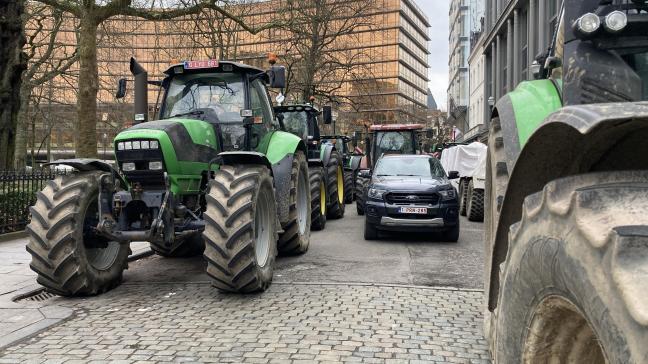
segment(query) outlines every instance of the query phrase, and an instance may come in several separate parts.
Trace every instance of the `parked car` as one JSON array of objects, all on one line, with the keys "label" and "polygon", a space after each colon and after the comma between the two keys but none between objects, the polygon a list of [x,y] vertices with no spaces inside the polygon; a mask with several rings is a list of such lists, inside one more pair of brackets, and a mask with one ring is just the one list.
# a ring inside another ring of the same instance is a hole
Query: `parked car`
[{"label": "parked car", "polygon": [[377,161],[376,166],[370,175],[365,169],[359,173],[365,173],[365,178],[371,178],[369,187],[364,191],[366,200],[364,236],[366,240],[378,239],[378,231],[427,232],[440,232],[443,240],[453,242],[458,240],[460,228],[459,219],[459,204],[457,190],[450,184],[450,178],[458,178],[458,172],[450,172],[449,177],[437,159],[428,155],[385,155]]}]

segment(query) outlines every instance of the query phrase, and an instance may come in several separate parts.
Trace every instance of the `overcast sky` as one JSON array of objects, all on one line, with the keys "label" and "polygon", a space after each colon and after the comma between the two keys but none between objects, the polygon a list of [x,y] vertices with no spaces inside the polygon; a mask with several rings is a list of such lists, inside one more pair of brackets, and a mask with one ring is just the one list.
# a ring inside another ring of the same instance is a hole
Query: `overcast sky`
[{"label": "overcast sky", "polygon": [[434,96],[439,108],[445,110],[447,106],[448,66],[448,60],[449,6],[450,0],[414,0],[422,8],[429,18],[431,25],[429,32],[431,40],[429,43],[429,49],[431,53],[429,59],[429,76],[430,82],[429,86]]}]

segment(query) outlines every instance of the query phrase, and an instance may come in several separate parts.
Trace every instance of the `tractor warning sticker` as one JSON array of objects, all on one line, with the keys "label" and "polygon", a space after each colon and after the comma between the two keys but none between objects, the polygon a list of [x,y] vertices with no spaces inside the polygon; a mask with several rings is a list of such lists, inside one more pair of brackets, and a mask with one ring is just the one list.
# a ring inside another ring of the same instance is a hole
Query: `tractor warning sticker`
[{"label": "tractor warning sticker", "polygon": [[220,65],[219,64],[218,60],[204,60],[200,61],[185,61],[184,64],[184,68],[187,69],[195,69],[212,68],[216,68]]}]

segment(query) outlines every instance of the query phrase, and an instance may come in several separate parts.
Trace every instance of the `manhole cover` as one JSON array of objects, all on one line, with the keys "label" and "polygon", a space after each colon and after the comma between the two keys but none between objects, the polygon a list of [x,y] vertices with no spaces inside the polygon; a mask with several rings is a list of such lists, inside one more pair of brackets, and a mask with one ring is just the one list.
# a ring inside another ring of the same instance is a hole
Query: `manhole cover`
[{"label": "manhole cover", "polygon": [[48,292],[43,289],[39,289],[34,291],[18,296],[13,299],[14,302],[28,301],[37,302],[41,302],[57,296],[55,294]]}]

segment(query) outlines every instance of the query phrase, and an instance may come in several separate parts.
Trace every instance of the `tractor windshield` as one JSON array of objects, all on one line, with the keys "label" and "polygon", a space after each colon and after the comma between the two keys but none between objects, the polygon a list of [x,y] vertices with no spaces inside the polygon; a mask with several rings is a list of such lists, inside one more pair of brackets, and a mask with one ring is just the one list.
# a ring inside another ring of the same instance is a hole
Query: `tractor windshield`
[{"label": "tractor windshield", "polygon": [[218,119],[214,121],[225,123],[242,122],[241,110],[245,109],[245,96],[243,80],[241,74],[233,73],[198,73],[196,74],[187,74],[174,76],[170,82],[164,105],[164,110],[162,118],[166,118],[189,115],[193,112],[215,115]]},{"label": "tractor windshield", "polygon": [[283,113],[284,117],[283,122],[285,127],[287,131],[298,136],[304,140],[308,138],[309,133],[308,122],[308,115],[304,110],[299,112],[287,112]]},{"label": "tractor windshield", "polygon": [[415,144],[412,132],[400,131],[388,131],[384,132],[377,132],[376,139],[376,157],[380,157],[384,154],[416,154]]}]

